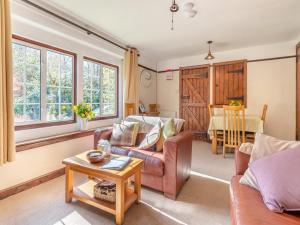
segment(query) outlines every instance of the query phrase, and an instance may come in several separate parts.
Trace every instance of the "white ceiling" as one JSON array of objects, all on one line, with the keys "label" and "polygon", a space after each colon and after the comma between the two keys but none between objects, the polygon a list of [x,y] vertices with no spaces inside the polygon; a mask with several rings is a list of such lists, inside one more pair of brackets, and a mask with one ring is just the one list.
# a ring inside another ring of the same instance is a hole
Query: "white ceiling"
[{"label": "white ceiling", "polygon": [[[91,25],[101,29],[101,31],[114,37],[126,44],[137,47],[141,53],[158,60],[166,59],[198,54],[207,52],[206,40],[214,40],[212,51],[218,51],[285,41],[296,39],[300,34],[300,0],[192,0],[198,13],[194,18],[186,18],[180,11],[174,16],[175,24],[175,30],[171,32],[171,15],[169,9],[172,0],[53,0],[48,0],[47,3],[59,8]],[[177,0],[179,6],[187,0]]]}]

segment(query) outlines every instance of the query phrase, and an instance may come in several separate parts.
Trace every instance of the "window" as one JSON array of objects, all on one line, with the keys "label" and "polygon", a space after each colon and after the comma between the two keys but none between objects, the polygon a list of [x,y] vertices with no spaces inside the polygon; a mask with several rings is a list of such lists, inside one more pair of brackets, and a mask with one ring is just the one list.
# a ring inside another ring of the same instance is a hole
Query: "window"
[{"label": "window", "polygon": [[116,117],[118,114],[118,90],[118,67],[85,57],[83,65],[83,98],[84,102],[91,104],[94,112],[96,113],[96,117],[99,118]]},{"label": "window", "polygon": [[76,56],[75,54],[46,45],[19,37],[16,37],[13,43],[13,72],[15,125],[21,129],[54,125],[62,123],[74,122],[75,118],[72,110],[72,106],[75,102],[75,90],[74,86],[75,72],[74,68]]}]

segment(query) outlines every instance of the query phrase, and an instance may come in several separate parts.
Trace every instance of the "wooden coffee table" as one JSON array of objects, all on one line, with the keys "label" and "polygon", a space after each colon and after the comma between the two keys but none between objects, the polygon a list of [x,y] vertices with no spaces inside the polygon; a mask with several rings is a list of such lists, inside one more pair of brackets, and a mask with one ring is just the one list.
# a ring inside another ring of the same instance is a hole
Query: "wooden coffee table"
[{"label": "wooden coffee table", "polygon": [[[93,206],[112,214],[115,215],[117,225],[122,225],[124,218],[124,214],[129,207],[135,202],[138,203],[141,195],[141,168],[143,164],[143,160],[134,158],[132,158],[130,163],[121,171],[100,169],[100,166],[106,163],[110,159],[105,159],[103,163],[92,164],[87,160],[86,155],[89,151],[85,152],[63,160],[63,164],[65,164],[66,180],[65,198],[66,202],[71,202],[73,198],[77,200]],[[112,203],[94,198],[93,189],[96,182],[93,178],[98,178],[116,182],[116,202]],[[89,177],[89,181],[76,187],[73,187],[73,173],[74,171],[85,174]],[[134,189],[127,186],[128,179],[132,176],[135,176]]]}]

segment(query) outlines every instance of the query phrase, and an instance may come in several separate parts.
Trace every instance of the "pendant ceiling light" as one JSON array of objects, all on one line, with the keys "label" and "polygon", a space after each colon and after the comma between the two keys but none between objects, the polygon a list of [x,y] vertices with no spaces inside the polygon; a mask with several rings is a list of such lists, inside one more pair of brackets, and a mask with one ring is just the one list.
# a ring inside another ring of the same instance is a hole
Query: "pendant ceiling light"
[{"label": "pendant ceiling light", "polygon": [[212,41],[208,41],[207,44],[209,45],[209,49],[208,54],[205,58],[205,60],[211,60],[215,58],[212,54],[210,49],[210,45],[214,42]]},{"label": "pendant ceiling light", "polygon": [[171,26],[171,30],[174,30],[174,13],[178,11],[179,9],[178,3],[177,5],[175,1],[176,0],[173,0],[172,3],[171,8],[170,6],[170,10],[172,14]]}]

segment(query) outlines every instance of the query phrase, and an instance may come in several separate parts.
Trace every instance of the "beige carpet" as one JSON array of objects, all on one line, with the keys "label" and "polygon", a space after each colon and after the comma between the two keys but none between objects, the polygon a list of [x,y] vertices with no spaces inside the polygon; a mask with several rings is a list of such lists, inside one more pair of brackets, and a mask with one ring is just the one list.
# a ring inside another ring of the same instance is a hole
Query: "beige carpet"
[{"label": "beige carpet", "polygon": [[[228,182],[233,173],[233,160],[232,156],[225,159],[220,155],[212,155],[210,152],[210,145],[196,140],[193,144],[193,152],[192,173],[191,177],[182,190],[176,202],[166,198],[160,193],[144,187],[142,191],[142,203],[138,205],[134,205],[126,212],[124,225],[169,225],[173,224],[206,225],[222,225],[230,224],[229,205],[229,187]],[[0,225],[7,225],[101,225],[109,225],[114,224],[114,217],[97,209],[78,202],[74,202],[70,204],[64,203],[64,177],[61,177],[16,195],[0,201]],[[77,176],[77,182],[82,182],[83,176]]]}]

